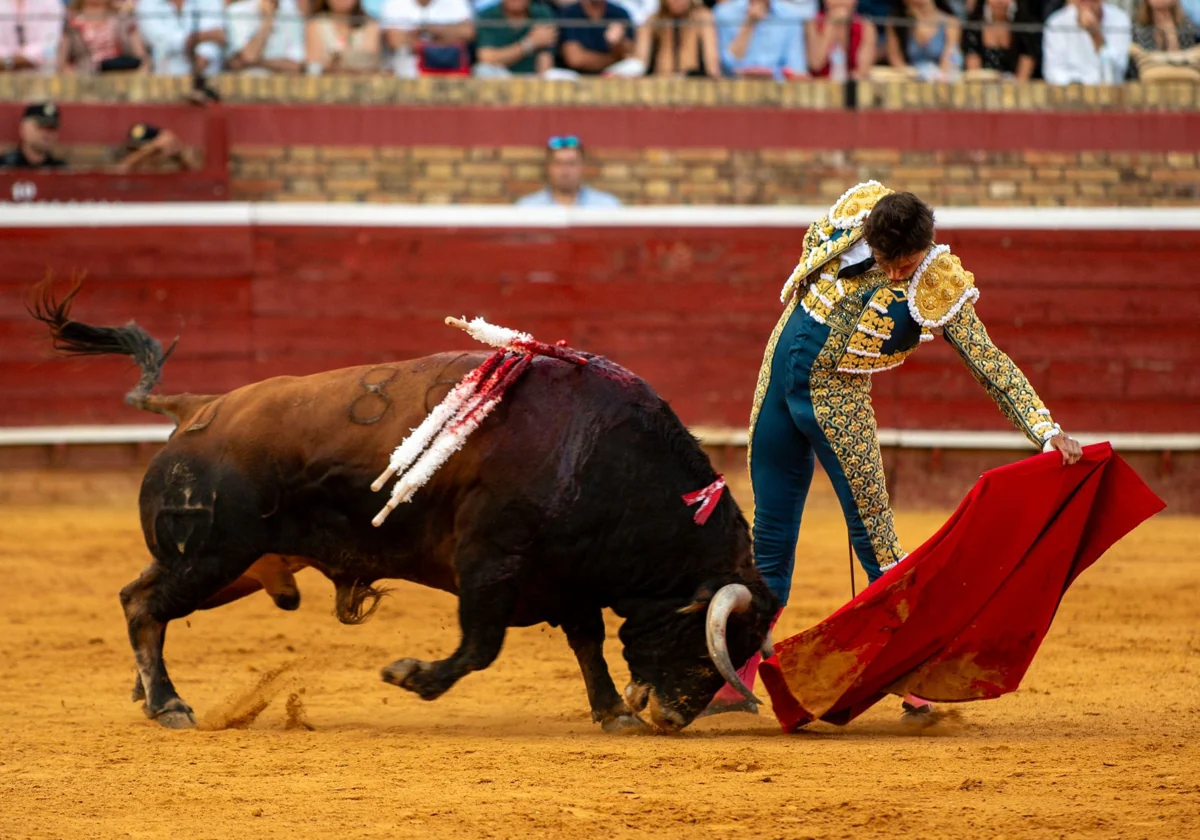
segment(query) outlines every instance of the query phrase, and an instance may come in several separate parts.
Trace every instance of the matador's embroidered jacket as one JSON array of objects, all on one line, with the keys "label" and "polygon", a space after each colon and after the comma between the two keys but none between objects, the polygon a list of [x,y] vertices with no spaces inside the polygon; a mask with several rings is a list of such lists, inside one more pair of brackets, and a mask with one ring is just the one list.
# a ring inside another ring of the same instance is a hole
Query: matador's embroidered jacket
[{"label": "matador's embroidered jacket", "polygon": [[786,308],[768,342],[758,380],[750,424],[751,443],[757,416],[770,381],[772,360],[780,334],[797,305],[816,321],[831,327],[825,351],[836,359],[836,370],[842,374],[866,376],[899,366],[920,344],[932,340],[939,329],[1009,420],[1040,448],[1061,431],[1021,370],[993,343],[972,305],[980,296],[973,277],[946,245],[934,245],[909,281],[890,282],[884,272],[874,266],[854,278],[838,278],[843,256],[855,254],[870,259],[861,227],[877,201],[893,191],[873,180],[852,187],[806,232],[802,257],[780,294]]}]

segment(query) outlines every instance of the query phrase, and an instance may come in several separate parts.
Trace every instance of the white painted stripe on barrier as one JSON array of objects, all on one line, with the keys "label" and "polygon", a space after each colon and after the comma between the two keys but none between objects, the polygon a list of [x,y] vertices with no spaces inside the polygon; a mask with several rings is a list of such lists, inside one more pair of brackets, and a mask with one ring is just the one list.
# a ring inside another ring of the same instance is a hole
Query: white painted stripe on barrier
[{"label": "white painted stripe on barrier", "polygon": [[[548,229],[579,227],[778,227],[802,229],[827,209],[815,206],[691,206],[629,207],[614,209],[535,208],[489,205],[450,206],[317,203],[136,203],[0,204],[0,228],[209,226],[230,227],[258,225],[281,226]],[[1092,230],[1200,230],[1200,211],[1189,208],[1014,208],[946,208],[937,210],[938,229]]]},{"label": "white painted stripe on barrier", "polygon": [[[169,424],[65,426],[0,427],[0,446],[94,445],[166,441],[174,427]],[[1026,438],[1017,432],[915,430],[879,429],[881,446],[917,449],[1035,450]],[[1080,433],[1072,435],[1084,444],[1109,441],[1115,449],[1126,451],[1200,451],[1200,434]],[[739,428],[697,426],[691,430],[705,446],[746,446],[747,431]]]},{"label": "white painted stripe on barrier", "polygon": [[68,444],[80,445],[155,442],[166,441],[175,427],[170,424],[64,426],[0,427],[0,446],[34,446]]}]

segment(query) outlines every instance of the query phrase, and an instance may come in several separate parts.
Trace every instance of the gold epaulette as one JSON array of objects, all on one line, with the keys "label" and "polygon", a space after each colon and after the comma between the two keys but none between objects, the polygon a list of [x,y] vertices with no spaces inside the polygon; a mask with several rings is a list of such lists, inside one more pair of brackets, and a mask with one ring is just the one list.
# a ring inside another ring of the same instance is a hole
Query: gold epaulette
[{"label": "gold epaulette", "polygon": [[959,258],[951,253],[948,246],[936,245],[929,252],[916,271],[909,285],[907,300],[910,313],[915,321],[922,326],[929,328],[942,326],[952,319],[966,303],[976,301],[980,291],[975,287],[973,274],[964,269]]}]

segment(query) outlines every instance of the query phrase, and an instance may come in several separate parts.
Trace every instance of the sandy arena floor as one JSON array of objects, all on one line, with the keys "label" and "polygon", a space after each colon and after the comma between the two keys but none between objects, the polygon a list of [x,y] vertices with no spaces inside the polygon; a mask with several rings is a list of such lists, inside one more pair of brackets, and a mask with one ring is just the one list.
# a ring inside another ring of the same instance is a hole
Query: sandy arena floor
[{"label": "sandy arena floor", "polygon": [[[0,524],[0,838],[457,837],[855,838],[1200,837],[1200,559],[1195,550],[1198,520],[1158,517],[1113,550],[1073,587],[1021,691],[998,701],[962,706],[960,718],[915,735],[897,723],[898,701],[886,702],[844,730],[820,724],[803,735],[782,736],[769,714],[700,721],[679,737],[606,736],[590,723],[579,671],[561,633],[547,628],[512,631],[499,661],[431,704],[379,681],[378,668],[403,655],[439,656],[456,643],[455,599],[401,584],[370,623],[344,628],[332,618],[332,587],[310,569],[299,576],[304,602],[298,613],[279,612],[264,594],[171,625],[166,655],[176,684],[204,722],[200,731],[169,732],[146,720],[128,697],[135,673],[116,593],[147,561],[128,478],[92,501],[21,505],[9,476]],[[805,525],[793,604],[781,621],[785,636],[824,617],[849,596],[844,526],[826,495],[819,495]],[[936,529],[947,515],[900,512],[901,536],[913,547]],[[247,728],[229,728],[266,680],[258,695],[272,704]],[[619,686],[627,679],[618,645],[609,641],[609,659]]]}]

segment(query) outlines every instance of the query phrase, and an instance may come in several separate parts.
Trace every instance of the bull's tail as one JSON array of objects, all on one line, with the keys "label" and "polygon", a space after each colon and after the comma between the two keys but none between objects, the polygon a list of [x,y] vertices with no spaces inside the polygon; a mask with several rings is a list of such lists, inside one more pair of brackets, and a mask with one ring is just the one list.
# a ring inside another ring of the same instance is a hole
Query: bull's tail
[{"label": "bull's tail", "polygon": [[55,297],[52,277],[48,277],[33,288],[31,303],[26,307],[30,314],[49,328],[56,352],[64,356],[103,355],[113,354],[130,356],[138,365],[142,375],[135,387],[125,395],[125,402],[140,409],[171,416],[178,422],[177,398],[152,396],[151,392],[160,380],[165,363],[175,348],[175,342],[164,351],[160,342],[133,321],[119,327],[89,325],[69,319],[72,301],[82,288],[82,278],[76,279],[68,293],[60,300]]}]

